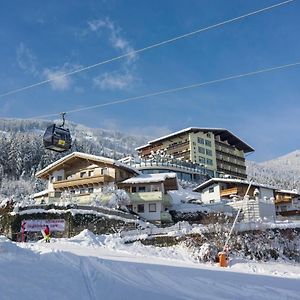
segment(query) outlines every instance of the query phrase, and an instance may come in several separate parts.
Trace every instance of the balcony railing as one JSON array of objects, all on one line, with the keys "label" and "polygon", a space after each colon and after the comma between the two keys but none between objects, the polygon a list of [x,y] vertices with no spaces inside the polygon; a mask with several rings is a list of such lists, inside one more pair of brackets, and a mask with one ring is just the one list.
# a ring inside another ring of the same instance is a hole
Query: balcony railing
[{"label": "balcony railing", "polygon": [[161,161],[157,161],[143,160],[139,163],[133,164],[130,165],[140,169],[145,168],[150,167],[148,168],[162,167],[171,168],[175,170],[191,172],[192,173],[202,174],[206,174],[206,169],[197,164],[194,164],[174,159],[170,159],[170,160]]},{"label": "balcony railing", "polygon": [[187,147],[185,146],[189,145],[189,141],[185,141],[187,142],[177,143],[179,144],[173,144],[168,146],[167,149],[170,150],[182,147]]},{"label": "balcony railing", "polygon": [[108,175],[102,175],[100,176],[95,176],[80,178],[70,179],[53,182],[53,188],[55,189],[68,188],[80,186],[87,186],[95,184],[113,182],[114,180],[114,178]]},{"label": "balcony railing", "polygon": [[130,193],[128,194],[132,203],[139,203],[155,201],[160,201],[166,206],[170,206],[171,202],[171,199],[169,195],[161,192],[139,192],[137,193]]},{"label": "balcony railing", "polygon": [[238,194],[238,190],[239,191],[237,187],[233,187],[235,188],[232,188],[221,190],[220,196],[222,197],[227,196]]}]

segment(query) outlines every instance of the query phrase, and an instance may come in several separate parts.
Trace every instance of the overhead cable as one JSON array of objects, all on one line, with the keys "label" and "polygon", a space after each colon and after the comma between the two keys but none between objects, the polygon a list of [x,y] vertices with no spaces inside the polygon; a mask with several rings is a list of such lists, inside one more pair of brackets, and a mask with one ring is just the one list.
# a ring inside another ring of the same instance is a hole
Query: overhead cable
[{"label": "overhead cable", "polygon": [[42,81],[26,86],[16,89],[0,94],[0,98],[33,88],[53,81],[59,79],[85,71],[108,63],[119,60],[123,58],[128,57],[154,48],[186,38],[202,32],[222,26],[242,19],[248,17],[270,10],[277,7],[291,3],[296,0],[286,0],[288,1],[281,2],[258,10],[250,12],[246,14],[230,19],[226,20],[210,26],[198,29],[194,31],[181,35],[156,43],[145,47],[140,49],[134,50],[113,58],[103,61],[72,71],[64,73],[60,75],[54,76],[49,79]]},{"label": "overhead cable", "polygon": [[[218,79],[193,84],[170,89],[157,91],[142,95],[121,99],[114,100],[99,104],[66,111],[67,114],[79,112],[93,109],[123,103],[129,102],[137,100],[142,100],[151,97],[167,94],[173,93],[194,88],[205,86],[218,83],[249,76],[253,76],[259,74],[287,68],[300,65],[300,61],[289,64],[274,67],[262,69],[246,73],[235,75],[230,76]],[[37,119],[50,117],[59,115],[58,113],[51,114],[33,117],[30,119]]]}]

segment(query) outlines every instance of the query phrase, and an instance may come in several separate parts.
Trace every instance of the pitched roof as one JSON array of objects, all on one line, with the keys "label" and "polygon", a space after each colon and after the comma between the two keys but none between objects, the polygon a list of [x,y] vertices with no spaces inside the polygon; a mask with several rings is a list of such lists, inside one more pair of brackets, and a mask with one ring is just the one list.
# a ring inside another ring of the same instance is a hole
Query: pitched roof
[{"label": "pitched roof", "polygon": [[249,145],[232,133],[229,130],[221,128],[215,128],[195,127],[189,127],[162,137],[159,138],[148,142],[148,144],[138,147],[134,150],[140,150],[151,145],[156,143],[185,133],[192,132],[198,132],[200,131],[206,133],[211,132],[215,134],[220,136],[221,140],[226,140],[229,144],[234,145],[237,149],[242,150],[246,153],[255,151],[254,150],[250,145]]},{"label": "pitched roof", "polygon": [[[216,183],[234,183],[238,184],[249,185],[250,183],[250,181],[245,180],[241,179],[225,178],[212,178],[202,183],[195,188],[194,187],[193,191],[197,192],[201,191],[206,188]],[[261,187],[275,190],[276,189],[275,187],[266,185],[260,184],[256,182],[251,182],[251,185],[255,187]]]},{"label": "pitched roof", "polygon": [[300,195],[300,192],[296,191],[298,190],[289,190],[280,189],[276,190],[276,193],[281,193],[285,194],[298,195],[296,196]]},{"label": "pitched roof", "polygon": [[40,178],[46,175],[50,172],[56,170],[65,164],[73,159],[77,158],[86,160],[97,163],[104,163],[113,166],[121,168],[133,173],[138,174],[141,172],[134,168],[122,163],[117,160],[100,156],[93,155],[80,152],[74,152],[70,154],[69,154],[54,162],[49,165],[36,173],[36,177]]}]

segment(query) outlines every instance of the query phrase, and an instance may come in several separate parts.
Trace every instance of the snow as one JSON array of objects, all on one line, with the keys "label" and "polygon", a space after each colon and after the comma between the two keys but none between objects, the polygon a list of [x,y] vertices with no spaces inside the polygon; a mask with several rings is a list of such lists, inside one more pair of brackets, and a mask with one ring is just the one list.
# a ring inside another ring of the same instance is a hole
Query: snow
[{"label": "snow", "polygon": [[[246,185],[250,185],[250,181],[244,180],[245,179],[227,178],[212,178],[207,181],[203,183],[202,183],[195,188],[194,187],[194,191],[200,191],[214,183],[238,183]],[[274,186],[264,184],[256,183],[258,182],[253,182],[251,181],[251,186],[258,187],[262,187],[275,190],[278,189]]]},{"label": "snow", "polygon": [[137,223],[141,222],[140,220],[136,220],[131,218],[124,218],[120,216],[112,215],[92,210],[82,209],[60,209],[62,210],[56,209],[48,209],[48,210],[40,208],[32,208],[34,209],[29,209],[22,211],[14,212],[16,211],[14,211],[9,214],[13,215],[17,215],[15,214],[21,215],[32,214],[41,213],[64,214],[70,212],[73,217],[77,214],[83,214],[81,215],[89,214],[110,219],[113,219],[125,222],[132,223]]},{"label": "snow", "polygon": [[143,183],[151,183],[162,182],[170,178],[177,178],[177,177],[176,173],[158,173],[156,174],[144,174],[124,180],[122,183],[128,183],[132,184]]},{"label": "snow", "polygon": [[298,191],[294,189],[295,190],[288,190],[280,189],[275,191],[278,193],[282,193],[291,194],[299,196],[300,195]]},{"label": "snow", "polygon": [[212,263],[206,264],[194,262],[190,257],[185,248],[178,246],[163,248],[151,246],[144,246],[138,242],[131,244],[123,244],[119,235],[97,236],[85,230],[78,235],[69,239],[52,239],[50,244],[40,242],[16,244],[0,236],[0,298],[4,300],[21,299],[25,300],[38,299],[138,299],[240,299],[300,299],[299,293],[300,265],[290,262],[276,262],[262,263],[232,258],[228,268],[221,268]]},{"label": "snow", "polygon": [[35,198],[47,195],[51,192],[53,192],[53,190],[47,189],[42,191],[41,191],[32,195],[32,198]]},{"label": "snow", "polygon": [[[168,191],[168,194],[171,196],[172,200],[172,209],[183,213],[201,212],[205,212],[206,213],[211,211],[210,209],[205,206],[201,205],[199,205],[201,202],[201,194],[190,189],[184,189],[180,187],[179,186],[179,190]],[[193,200],[199,203],[199,204],[188,203]]]}]

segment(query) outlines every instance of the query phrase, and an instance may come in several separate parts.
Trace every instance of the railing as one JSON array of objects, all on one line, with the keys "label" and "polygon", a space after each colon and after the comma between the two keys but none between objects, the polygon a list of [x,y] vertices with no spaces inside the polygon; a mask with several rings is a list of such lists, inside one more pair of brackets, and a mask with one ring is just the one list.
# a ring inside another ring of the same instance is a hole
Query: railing
[{"label": "railing", "polygon": [[206,174],[206,169],[202,167],[196,165],[192,165],[188,163],[181,162],[179,163],[171,160],[169,161],[141,161],[140,163],[136,163],[134,166],[137,168],[148,167],[171,167],[175,169],[188,171],[203,175]]},{"label": "railing", "polygon": [[185,141],[187,142],[184,142],[176,144],[169,145],[167,148],[169,150],[174,149],[185,146],[189,145],[189,141]]},{"label": "railing", "polygon": [[114,180],[113,177],[112,177],[108,175],[102,175],[100,176],[95,176],[80,178],[70,179],[53,182],[53,185],[54,189],[65,188],[69,187],[78,186],[90,185],[99,183],[110,182]]},{"label": "railing", "polygon": [[237,194],[238,194],[239,191],[237,187],[233,187],[235,188],[232,188],[221,190],[220,195],[221,197],[226,196]]}]

